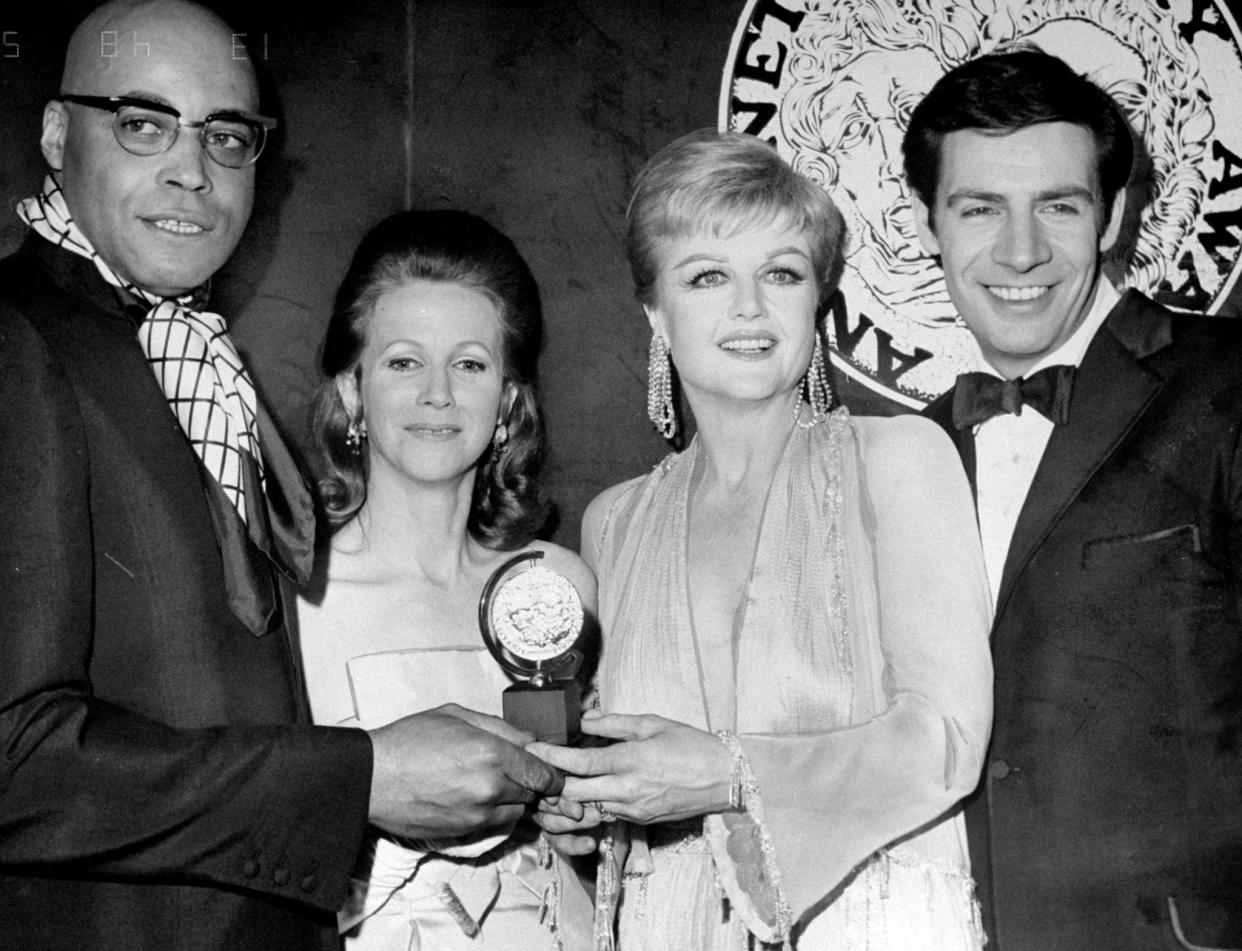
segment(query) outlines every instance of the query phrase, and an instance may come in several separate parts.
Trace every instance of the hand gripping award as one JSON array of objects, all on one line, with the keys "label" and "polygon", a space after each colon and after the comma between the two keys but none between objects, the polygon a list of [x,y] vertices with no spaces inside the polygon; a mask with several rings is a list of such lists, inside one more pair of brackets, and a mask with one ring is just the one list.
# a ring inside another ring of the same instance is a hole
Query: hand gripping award
[{"label": "hand gripping award", "polygon": [[584,657],[578,647],[584,627],[584,612],[580,595],[570,579],[543,563],[544,552],[531,550],[505,561],[489,578],[479,602],[479,625],[487,647],[500,666],[518,681],[502,692],[503,717],[508,723],[535,736],[539,740],[563,745],[575,742],[579,734],[581,695],[576,675]]}]

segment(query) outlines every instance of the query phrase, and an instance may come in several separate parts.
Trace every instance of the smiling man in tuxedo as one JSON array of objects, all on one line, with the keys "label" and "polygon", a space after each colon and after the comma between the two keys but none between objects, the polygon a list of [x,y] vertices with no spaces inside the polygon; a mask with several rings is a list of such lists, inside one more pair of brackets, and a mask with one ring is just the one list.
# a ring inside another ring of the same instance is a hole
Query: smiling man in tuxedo
[{"label": "smiling man in tuxedo", "polygon": [[942,76],[913,113],[902,148],[921,239],[943,266],[950,297],[976,342],[976,367],[926,410],[953,437],[976,490],[979,523],[994,599],[995,720],[988,766],[967,812],[973,861],[991,944],[998,950],[1242,948],[1242,446],[1242,323],[1199,316],[1176,316],[1134,290],[1118,293],[1101,273],[1101,258],[1118,239],[1132,159],[1130,131],[1113,99],[1058,59],[1031,48],[982,56]]},{"label": "smiling man in tuxedo", "polygon": [[515,745],[530,739],[498,721],[450,707],[409,717],[372,732],[309,726],[283,586],[309,575],[314,524],[307,489],[257,397],[220,316],[207,309],[203,285],[233,252],[251,213],[256,160],[274,123],[262,115],[251,64],[236,54],[232,31],[206,8],[176,0],[108,3],[90,15],[71,37],[61,91],[44,109],[41,146],[50,171],[41,191],[18,206],[30,230],[20,250],[0,263],[0,790],[0,945],[26,951],[311,949],[338,946],[335,918],[369,821],[400,836],[441,837],[468,834],[514,820],[538,792],[559,790],[560,775]]}]

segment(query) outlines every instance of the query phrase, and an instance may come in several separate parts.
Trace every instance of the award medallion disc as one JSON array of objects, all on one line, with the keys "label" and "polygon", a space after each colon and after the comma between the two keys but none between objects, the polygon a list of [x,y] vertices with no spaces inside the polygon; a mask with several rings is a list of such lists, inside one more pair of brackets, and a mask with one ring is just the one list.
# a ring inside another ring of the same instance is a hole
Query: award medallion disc
[{"label": "award medallion disc", "polygon": [[566,576],[540,563],[545,553],[531,550],[509,560],[495,571],[485,586],[479,607],[479,624],[484,640],[496,661],[518,681],[502,693],[504,720],[541,740],[563,744],[576,740],[580,719],[580,690],[575,675],[583,657],[576,648],[583,629],[584,611],[578,591]]}]

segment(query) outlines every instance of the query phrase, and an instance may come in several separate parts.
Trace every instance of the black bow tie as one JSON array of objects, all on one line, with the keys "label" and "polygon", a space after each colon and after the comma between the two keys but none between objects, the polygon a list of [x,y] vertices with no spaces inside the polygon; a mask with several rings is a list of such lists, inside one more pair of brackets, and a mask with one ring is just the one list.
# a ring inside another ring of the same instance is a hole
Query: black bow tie
[{"label": "black bow tie", "polygon": [[1030,406],[1056,424],[1064,424],[1068,418],[1069,402],[1075,367],[1067,365],[1056,365],[1040,370],[1029,377],[1004,380],[988,373],[974,372],[959,375],[955,383],[952,412],[953,424],[959,431],[978,425],[997,415],[1008,413],[1020,416],[1023,406]]}]

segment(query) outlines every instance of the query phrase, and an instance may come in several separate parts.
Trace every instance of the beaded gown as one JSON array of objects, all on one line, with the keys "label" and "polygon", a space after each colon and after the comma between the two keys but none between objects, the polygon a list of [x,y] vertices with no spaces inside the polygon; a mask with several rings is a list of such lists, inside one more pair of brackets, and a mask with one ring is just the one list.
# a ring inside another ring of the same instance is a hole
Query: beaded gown
[{"label": "beaded gown", "polygon": [[[622,827],[614,838],[617,869],[601,868],[601,915],[610,916],[609,881],[620,884],[617,939],[621,950],[754,948],[767,943],[810,951],[971,951],[983,943],[958,801],[976,787],[990,728],[989,600],[970,494],[955,453],[942,432],[921,418],[852,418],[840,410],[816,428],[793,428],[769,491],[735,639],[733,669],[705,667],[690,607],[686,555],[692,478],[701,453],[697,441],[646,476],[609,490],[593,556],[599,572],[603,649],[598,680],[600,703],[605,712],[660,714],[704,729],[736,731],[743,768],[743,809],[673,826]],[[608,946],[607,927],[597,921],[600,946]]]}]

